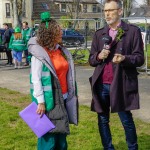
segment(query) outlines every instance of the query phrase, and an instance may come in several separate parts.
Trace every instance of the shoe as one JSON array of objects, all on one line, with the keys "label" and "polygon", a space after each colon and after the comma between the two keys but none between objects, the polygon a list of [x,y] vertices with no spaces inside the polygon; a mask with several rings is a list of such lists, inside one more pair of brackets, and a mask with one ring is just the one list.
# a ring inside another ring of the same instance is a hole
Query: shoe
[{"label": "shoe", "polygon": [[28,65],[30,64],[26,63],[22,66],[30,66]]},{"label": "shoe", "polygon": [[8,62],[4,65],[8,65],[10,63]]},{"label": "shoe", "polygon": [[24,68],[22,66],[18,66],[18,69]]},{"label": "shoe", "polygon": [[13,63],[9,63],[9,66],[13,66]]},{"label": "shoe", "polygon": [[13,66],[13,64],[11,63],[7,63],[6,66]]}]

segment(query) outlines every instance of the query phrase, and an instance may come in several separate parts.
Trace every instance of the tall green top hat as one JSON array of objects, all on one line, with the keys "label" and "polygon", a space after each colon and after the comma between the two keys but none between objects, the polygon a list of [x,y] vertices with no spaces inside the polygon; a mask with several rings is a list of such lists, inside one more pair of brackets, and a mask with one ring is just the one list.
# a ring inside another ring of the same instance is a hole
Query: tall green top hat
[{"label": "tall green top hat", "polygon": [[40,17],[42,22],[46,22],[46,26],[48,29],[48,23],[50,20],[51,15],[50,12],[44,12],[40,14]]},{"label": "tall green top hat", "polygon": [[20,27],[15,27],[15,31],[14,29],[15,33],[21,33],[21,31]]}]

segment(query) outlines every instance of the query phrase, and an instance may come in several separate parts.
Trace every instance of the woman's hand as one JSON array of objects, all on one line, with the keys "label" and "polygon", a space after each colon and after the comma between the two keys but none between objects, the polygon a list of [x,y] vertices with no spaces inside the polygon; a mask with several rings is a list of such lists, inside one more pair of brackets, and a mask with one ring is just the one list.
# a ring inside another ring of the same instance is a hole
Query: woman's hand
[{"label": "woman's hand", "polygon": [[45,112],[45,103],[39,103],[37,107],[36,113],[40,115],[41,118],[42,116]]}]

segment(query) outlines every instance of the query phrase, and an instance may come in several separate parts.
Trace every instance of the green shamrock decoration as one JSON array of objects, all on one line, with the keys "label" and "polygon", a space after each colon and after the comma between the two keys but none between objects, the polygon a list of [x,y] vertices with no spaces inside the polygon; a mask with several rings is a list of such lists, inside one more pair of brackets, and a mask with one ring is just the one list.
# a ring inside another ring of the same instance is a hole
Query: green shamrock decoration
[{"label": "green shamrock decoration", "polygon": [[120,26],[117,30],[118,30],[116,37],[117,42],[118,41],[121,41],[121,38],[125,32],[124,31]]}]

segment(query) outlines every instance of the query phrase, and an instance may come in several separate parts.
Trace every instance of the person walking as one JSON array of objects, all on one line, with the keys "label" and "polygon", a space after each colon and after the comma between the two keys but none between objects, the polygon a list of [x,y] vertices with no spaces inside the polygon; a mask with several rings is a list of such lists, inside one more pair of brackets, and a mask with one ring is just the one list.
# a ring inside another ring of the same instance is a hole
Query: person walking
[{"label": "person walking", "polygon": [[14,67],[15,69],[19,68],[18,69],[22,68],[21,64],[22,62],[22,54],[24,49],[25,51],[26,45],[26,41],[23,37],[21,33],[21,31],[20,27],[16,27],[14,31],[15,32],[11,37],[9,44],[9,49],[12,49],[14,63]]},{"label": "person walking", "polygon": [[[21,32],[23,36],[27,43],[28,43],[29,40],[32,36],[32,28],[29,28],[28,23],[28,22],[24,21],[22,24],[22,32]],[[28,53],[28,49],[27,46],[24,52],[25,56],[26,61],[25,59],[26,63],[25,61],[24,66],[29,66]]]},{"label": "person walking", "polygon": [[32,56],[31,59],[31,76],[30,80],[31,84],[31,90],[32,100],[36,102],[38,105],[37,109],[37,113],[42,116],[45,113],[48,117],[54,124],[57,127],[38,139],[38,143],[37,148],[39,150],[67,150],[67,143],[66,136],[70,133],[69,126],[68,114],[66,110],[66,102],[72,99],[73,97],[77,99],[76,95],[75,80],[75,73],[73,60],[71,55],[69,51],[59,43],[62,43],[62,32],[61,28],[58,23],[54,20],[50,18],[49,12],[45,12],[41,14],[42,21],[43,20],[39,26],[38,32],[37,36],[30,39],[28,43],[28,49]]},{"label": "person walking", "polygon": [[3,38],[3,42],[2,42],[6,49],[6,53],[8,61],[6,65],[8,65],[12,66],[13,65],[12,62],[12,57],[11,50],[9,50],[9,44],[10,38],[12,34],[12,33],[9,28],[7,23],[4,23],[3,26],[5,30]]},{"label": "person walking", "polygon": [[126,139],[127,144],[129,150],[137,150],[138,148],[136,128],[133,119],[132,115],[131,110],[139,109],[139,102],[138,79],[138,73],[136,67],[139,67],[143,65],[144,61],[143,43],[141,33],[139,28],[134,25],[125,23],[126,22],[121,21],[122,11],[122,0],[106,0],[104,6],[104,14],[107,25],[104,27],[96,31],[92,41],[91,50],[89,58],[89,62],[91,66],[95,67],[95,70],[90,80],[92,92],[92,97],[91,110],[97,112],[98,116],[98,123],[99,131],[103,147],[106,150],[115,150],[112,142],[112,138],[109,125],[110,117],[110,112],[117,112],[124,128]]}]

